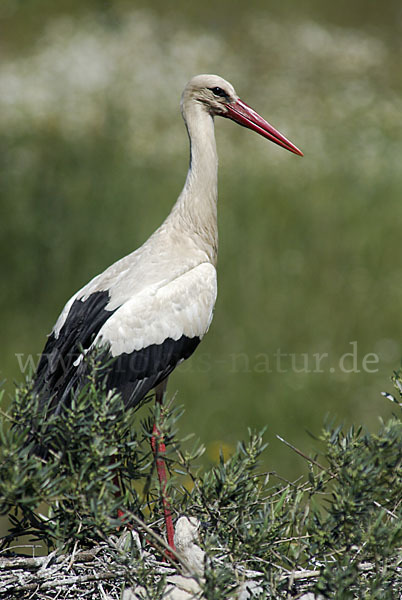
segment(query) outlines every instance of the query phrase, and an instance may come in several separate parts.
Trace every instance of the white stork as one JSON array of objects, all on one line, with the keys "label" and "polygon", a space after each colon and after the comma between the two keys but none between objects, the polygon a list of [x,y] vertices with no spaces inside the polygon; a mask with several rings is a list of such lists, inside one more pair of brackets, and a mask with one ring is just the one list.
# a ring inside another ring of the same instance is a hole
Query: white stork
[{"label": "white stork", "polygon": [[[52,410],[59,412],[84,379],[85,369],[82,353],[96,346],[103,347],[108,356],[115,358],[108,371],[107,386],[119,390],[127,407],[136,405],[151,390],[155,388],[157,401],[161,404],[168,377],[175,367],[193,353],[210,326],[217,294],[216,266],[218,241],[217,222],[217,172],[218,162],[214,131],[214,116],[227,117],[301,157],[303,153],[239,98],[231,84],[216,75],[203,74],[192,78],[185,87],[181,100],[181,109],[190,141],[190,164],[184,188],[166,219],[141,247],[112,265],[77,292],[65,305],[48,339],[35,376],[34,390],[38,393],[43,405],[49,402]],[[169,507],[165,497],[164,502],[168,541],[173,548],[173,530]],[[163,497],[166,480],[163,461],[159,458],[157,464]],[[156,455],[164,452],[163,440],[156,442],[154,437],[152,446]]]}]

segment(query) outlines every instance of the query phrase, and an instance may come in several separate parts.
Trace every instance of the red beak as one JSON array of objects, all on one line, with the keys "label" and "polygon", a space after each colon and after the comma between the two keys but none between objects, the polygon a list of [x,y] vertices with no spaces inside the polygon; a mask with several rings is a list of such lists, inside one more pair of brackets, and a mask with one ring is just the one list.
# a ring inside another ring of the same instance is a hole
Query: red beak
[{"label": "red beak", "polygon": [[304,156],[302,152],[266,121],[255,111],[240,99],[236,100],[238,101],[226,105],[228,110],[226,114],[222,115],[233,120],[241,125],[254,131],[271,141],[288,150],[300,156]]}]

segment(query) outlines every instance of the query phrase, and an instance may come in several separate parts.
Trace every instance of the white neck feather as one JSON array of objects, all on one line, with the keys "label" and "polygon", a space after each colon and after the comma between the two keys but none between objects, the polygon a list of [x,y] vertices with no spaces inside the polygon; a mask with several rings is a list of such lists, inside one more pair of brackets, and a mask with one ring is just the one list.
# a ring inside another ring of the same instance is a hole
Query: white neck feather
[{"label": "white neck feather", "polygon": [[177,223],[183,232],[192,237],[197,246],[206,251],[212,264],[216,263],[218,239],[217,226],[217,179],[218,161],[215,138],[213,117],[209,113],[204,105],[199,102],[193,100],[183,103],[182,110],[190,141],[190,165],[185,184],[183,189],[167,220],[172,225]]}]

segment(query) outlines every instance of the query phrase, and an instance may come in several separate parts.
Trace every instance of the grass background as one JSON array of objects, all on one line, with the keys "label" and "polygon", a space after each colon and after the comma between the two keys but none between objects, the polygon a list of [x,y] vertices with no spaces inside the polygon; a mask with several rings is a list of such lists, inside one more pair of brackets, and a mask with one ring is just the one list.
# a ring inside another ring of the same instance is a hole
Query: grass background
[{"label": "grass background", "polygon": [[[373,426],[380,413],[385,419],[392,409],[378,399],[380,391],[392,388],[388,378],[400,362],[402,187],[401,10],[399,1],[388,1],[386,7],[367,1],[327,3],[316,1],[191,3],[76,1],[63,2],[3,0],[0,9],[0,163],[1,343],[0,370],[9,391],[22,377],[20,365],[39,353],[65,301],[90,278],[143,242],[165,217],[183,186],[188,160],[187,139],[178,108],[181,91],[189,77],[202,72],[218,73],[233,82],[241,98],[254,107],[306,153],[301,160],[231,123],[217,119],[216,127],[220,160],[219,219],[220,223],[219,296],[211,329],[194,357],[171,376],[169,389],[186,408],[180,431],[195,432],[207,445],[211,460],[220,444],[230,449],[251,428],[268,424],[266,466],[288,477],[299,476],[302,463],[275,438],[276,432],[308,452],[312,444],[306,432],[317,432],[328,412],[343,422]],[[368,353],[377,356],[376,372],[365,371],[362,361]],[[314,367],[316,354],[327,353],[318,373]],[[356,348],[357,363],[342,357]]]}]

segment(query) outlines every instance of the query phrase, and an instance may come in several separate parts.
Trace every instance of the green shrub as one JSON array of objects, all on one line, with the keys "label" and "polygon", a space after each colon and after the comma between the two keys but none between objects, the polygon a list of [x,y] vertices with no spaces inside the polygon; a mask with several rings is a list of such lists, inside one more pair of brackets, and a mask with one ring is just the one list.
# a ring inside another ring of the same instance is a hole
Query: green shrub
[{"label": "green shrub", "polygon": [[[239,443],[233,455],[206,469],[194,465],[204,447],[177,439],[177,422],[181,415],[181,409],[163,409],[163,414],[153,411],[140,422],[143,407],[125,411],[119,396],[106,391],[103,385],[95,385],[97,367],[94,363],[92,375],[69,409],[46,420],[37,412],[37,402],[27,386],[19,390],[7,415],[3,414],[0,430],[0,512],[10,516],[11,528],[3,543],[4,549],[24,534],[61,553],[102,543],[108,546],[133,514],[136,522],[160,531],[162,512],[149,442],[154,418],[168,443],[167,460],[171,474],[168,489],[174,514],[197,517],[203,526],[200,543],[206,551],[204,594],[207,598],[229,598],[238,584],[250,576],[260,584],[261,597],[285,598],[308,590],[327,598],[398,598],[402,590],[399,553],[402,540],[401,500],[402,496],[402,425],[396,414],[374,434],[354,427],[344,432],[342,427],[329,423],[316,441],[320,446],[320,457],[306,457],[309,465],[309,478],[287,483],[275,473],[260,472],[260,457],[265,448],[263,433],[250,432],[248,441]],[[158,597],[164,584],[159,572],[146,565],[132,545],[126,553],[112,551],[122,581],[146,583],[149,597]],[[36,457],[31,451],[38,443],[51,449],[45,458]],[[154,551],[156,556],[164,551],[156,541]],[[123,520],[116,515],[123,506],[126,514]],[[400,392],[401,380],[397,374],[394,380]],[[395,400],[395,410],[402,406]]]}]

